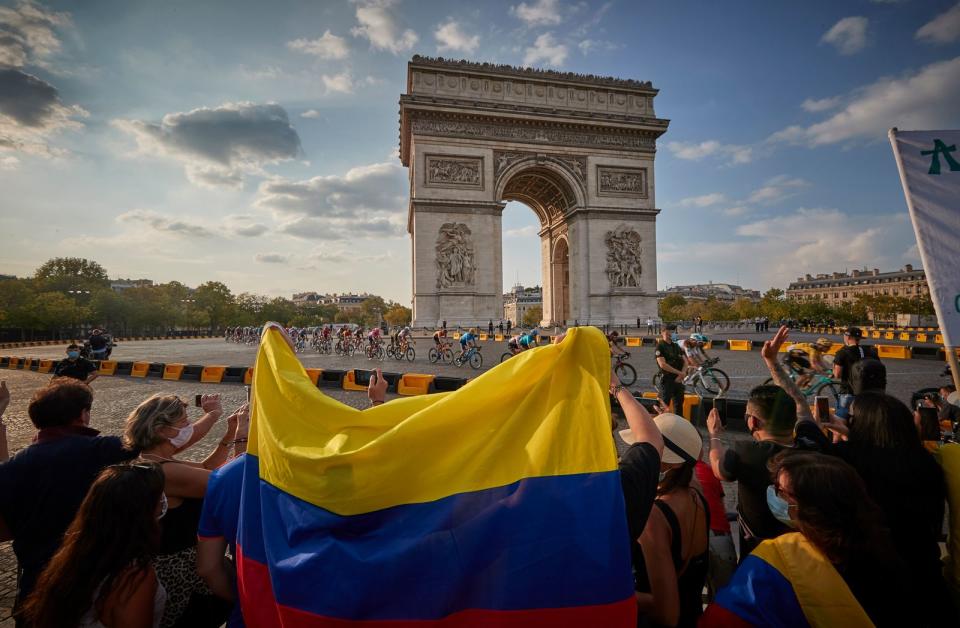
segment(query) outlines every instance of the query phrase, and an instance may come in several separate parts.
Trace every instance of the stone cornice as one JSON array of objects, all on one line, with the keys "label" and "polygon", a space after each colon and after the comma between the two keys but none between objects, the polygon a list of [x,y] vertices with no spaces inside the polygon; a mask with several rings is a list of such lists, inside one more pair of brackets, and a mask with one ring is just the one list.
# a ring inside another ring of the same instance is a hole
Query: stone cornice
[{"label": "stone cornice", "polygon": [[402,164],[409,167],[410,136],[414,133],[430,136],[496,141],[519,144],[578,147],[584,149],[636,151],[653,154],[656,150],[656,139],[666,131],[667,121],[654,126],[616,126],[600,124],[590,120],[572,122],[528,117],[494,116],[457,112],[403,108],[401,117],[400,140],[400,156]]},{"label": "stone cornice", "polygon": [[639,91],[647,94],[656,95],[659,91],[653,87],[650,81],[641,81],[633,79],[625,79],[609,76],[600,76],[526,67],[448,59],[415,55],[408,64],[409,68],[417,67],[438,69],[475,74],[485,74],[502,77],[507,76],[553,82],[557,81],[582,85],[610,87]]}]

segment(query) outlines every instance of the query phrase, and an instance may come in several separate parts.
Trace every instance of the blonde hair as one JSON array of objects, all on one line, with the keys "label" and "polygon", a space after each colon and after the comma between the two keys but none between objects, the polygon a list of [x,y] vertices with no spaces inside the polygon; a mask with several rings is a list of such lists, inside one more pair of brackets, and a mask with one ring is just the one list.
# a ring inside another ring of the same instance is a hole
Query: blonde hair
[{"label": "blonde hair", "polygon": [[158,432],[164,427],[171,426],[181,419],[185,406],[177,396],[158,393],[145,400],[132,411],[126,420],[123,438],[124,445],[128,448],[138,450],[149,449],[168,439]]}]

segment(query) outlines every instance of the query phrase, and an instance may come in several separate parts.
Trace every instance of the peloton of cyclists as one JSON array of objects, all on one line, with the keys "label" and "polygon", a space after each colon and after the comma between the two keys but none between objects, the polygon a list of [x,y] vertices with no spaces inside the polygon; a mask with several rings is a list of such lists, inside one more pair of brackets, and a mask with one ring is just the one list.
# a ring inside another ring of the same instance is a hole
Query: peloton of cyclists
[{"label": "peloton of cyclists", "polygon": [[514,355],[533,347],[539,346],[539,330],[535,328],[528,332],[512,336],[508,341],[508,350]]}]

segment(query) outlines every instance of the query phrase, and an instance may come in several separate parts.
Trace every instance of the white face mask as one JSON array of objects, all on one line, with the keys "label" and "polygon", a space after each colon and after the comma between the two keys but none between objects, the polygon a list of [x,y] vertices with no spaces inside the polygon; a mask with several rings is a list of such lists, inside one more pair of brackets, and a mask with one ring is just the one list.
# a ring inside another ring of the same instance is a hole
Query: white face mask
[{"label": "white face mask", "polygon": [[173,446],[178,449],[184,446],[189,441],[193,434],[193,424],[189,424],[182,428],[173,428],[178,430],[177,435],[168,439]]}]

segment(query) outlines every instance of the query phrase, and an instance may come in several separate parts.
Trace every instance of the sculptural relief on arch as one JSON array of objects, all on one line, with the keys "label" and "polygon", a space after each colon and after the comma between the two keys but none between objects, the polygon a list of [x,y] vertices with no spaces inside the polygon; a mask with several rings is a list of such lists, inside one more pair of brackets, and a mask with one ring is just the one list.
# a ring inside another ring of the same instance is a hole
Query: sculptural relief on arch
[{"label": "sculptural relief on arch", "polygon": [[407,89],[400,99],[400,158],[411,174],[408,225],[412,243],[414,326],[433,327],[446,320],[448,325],[482,325],[502,319],[502,211],[508,201],[517,200],[532,208],[540,223],[543,324],[631,324],[657,314],[654,158],[657,138],[665,132],[669,122],[654,115],[655,90],[648,82],[415,56],[408,64]]}]

